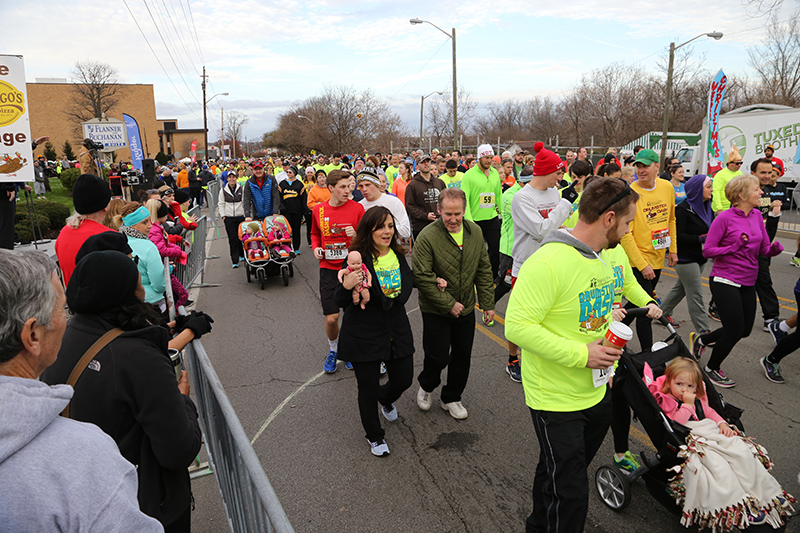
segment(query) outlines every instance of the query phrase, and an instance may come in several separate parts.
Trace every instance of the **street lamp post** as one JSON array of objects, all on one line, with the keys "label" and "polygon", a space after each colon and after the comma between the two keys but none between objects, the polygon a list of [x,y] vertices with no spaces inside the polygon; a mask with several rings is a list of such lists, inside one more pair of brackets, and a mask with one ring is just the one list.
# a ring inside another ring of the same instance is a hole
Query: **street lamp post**
[{"label": "street lamp post", "polygon": [[205,66],[203,72],[203,81],[202,85],[203,93],[203,111],[204,115],[203,119],[204,123],[204,158],[206,161],[209,159],[208,140],[207,111],[207,104],[211,101],[218,96],[227,96],[230,94],[226,92],[216,94],[207,100],[206,99]]},{"label": "street lamp post", "polygon": [[313,120],[306,116],[302,115],[297,115],[297,118],[302,119],[304,119],[308,121],[313,124]]},{"label": "street lamp post", "polygon": [[452,103],[453,107],[453,148],[454,150],[458,149],[457,106],[457,88],[456,55],[456,32],[455,28],[451,28],[451,33],[449,33],[429,21],[416,18],[412,18],[409,22],[413,25],[427,23],[439,30],[452,40],[452,67],[453,71],[452,75],[453,85],[453,99]]},{"label": "street lamp post", "polygon": [[675,50],[701,37],[706,36],[718,40],[723,37],[723,33],[719,32],[710,32],[701,34],[681,44],[676,46],[674,42],[670,43],[670,47],[668,68],[666,88],[665,107],[663,118],[660,157],[661,167],[662,173],[666,168],[666,160],[665,162],[667,140],[669,128],[670,110],[672,102],[672,85],[674,56]]},{"label": "street lamp post", "polygon": [[420,148],[422,147],[423,137],[423,118],[424,100],[434,94],[442,95],[444,93],[440,91],[434,91],[427,95],[421,97],[420,120],[420,127],[419,138]]}]

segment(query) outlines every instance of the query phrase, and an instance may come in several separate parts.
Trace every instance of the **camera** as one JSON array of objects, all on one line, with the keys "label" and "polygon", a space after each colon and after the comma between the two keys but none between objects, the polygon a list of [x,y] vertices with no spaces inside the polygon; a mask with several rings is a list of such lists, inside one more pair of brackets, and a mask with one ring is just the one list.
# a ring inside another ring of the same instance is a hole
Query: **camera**
[{"label": "camera", "polygon": [[120,172],[120,176],[127,181],[127,185],[131,186],[135,186],[140,184],[143,177],[143,172],[135,169],[125,170]]},{"label": "camera", "polygon": [[99,151],[104,149],[104,144],[95,141],[90,139],[86,139],[83,144],[90,150],[97,150]]}]

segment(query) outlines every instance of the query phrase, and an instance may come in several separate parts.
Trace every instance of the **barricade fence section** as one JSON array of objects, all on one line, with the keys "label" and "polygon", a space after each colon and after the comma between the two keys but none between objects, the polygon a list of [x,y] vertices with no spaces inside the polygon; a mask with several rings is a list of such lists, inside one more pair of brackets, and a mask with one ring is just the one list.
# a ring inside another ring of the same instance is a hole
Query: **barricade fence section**
[{"label": "barricade fence section", "polygon": [[[197,228],[193,231],[187,234],[185,238],[191,239],[191,247],[187,255],[187,261],[185,265],[176,265],[174,273],[183,286],[188,290],[193,287],[200,287],[219,286],[219,284],[206,284],[203,282],[206,259],[206,251],[208,224],[208,218],[205,216],[199,216],[197,223]],[[189,214],[199,214],[199,208],[194,208],[186,213]]]},{"label": "barricade fence section", "polygon": [[208,204],[208,215],[217,231],[217,236],[219,236],[219,225],[217,219],[217,208],[221,183],[219,179],[215,178],[212,182],[209,183],[207,193],[206,195]]},{"label": "barricade fence section", "polygon": [[188,368],[210,465],[215,475],[231,530],[238,533],[261,532],[294,533],[293,528],[269,481],[229,400],[201,342],[195,339],[183,351]]}]

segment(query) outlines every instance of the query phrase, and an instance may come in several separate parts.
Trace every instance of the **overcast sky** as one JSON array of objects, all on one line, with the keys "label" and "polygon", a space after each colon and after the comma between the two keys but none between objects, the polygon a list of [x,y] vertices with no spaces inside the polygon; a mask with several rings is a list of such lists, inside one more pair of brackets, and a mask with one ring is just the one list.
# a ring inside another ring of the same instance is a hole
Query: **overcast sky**
[{"label": "overcast sky", "polygon": [[[389,101],[414,132],[418,128],[420,96],[436,91],[451,91],[452,48],[450,39],[430,24],[410,25],[409,18],[426,19],[447,31],[456,27],[458,80],[480,105],[513,97],[523,99],[538,95],[561,96],[577,83],[582,74],[616,61],[635,63],[655,72],[658,59],[666,55],[670,40],[679,44],[701,33],[720,31],[726,35],[719,41],[704,37],[692,43],[693,56],[712,72],[722,67],[729,74],[750,75],[746,48],[758,44],[765,34],[766,17],[757,17],[743,0],[670,0],[648,1],[584,0],[548,3],[511,0],[358,1],[354,0],[264,2],[253,0],[88,0],[68,6],[53,0],[39,0],[34,7],[19,4],[3,7],[5,21],[37,21],[35,25],[15,23],[4,26],[2,53],[24,55],[27,80],[67,77],[76,60],[104,61],[117,68],[124,83],[154,83],[158,118],[177,118],[181,128],[202,128],[201,70],[204,63],[211,80],[207,96],[228,91],[209,104],[209,129],[213,136],[221,108],[243,112],[251,118],[245,132],[251,139],[276,127],[276,116],[292,104],[320,93],[325,85],[350,85],[361,91],[368,88]],[[778,19],[788,19],[798,0],[789,0]]]}]

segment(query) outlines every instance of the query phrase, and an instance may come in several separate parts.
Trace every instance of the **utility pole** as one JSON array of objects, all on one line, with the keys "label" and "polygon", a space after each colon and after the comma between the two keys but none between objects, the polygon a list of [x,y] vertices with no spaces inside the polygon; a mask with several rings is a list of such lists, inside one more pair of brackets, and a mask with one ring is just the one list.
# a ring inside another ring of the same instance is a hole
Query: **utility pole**
[{"label": "utility pole", "polygon": [[208,162],[208,140],[207,111],[206,88],[206,69],[204,65],[203,68],[202,81],[203,105],[204,136],[204,160]]},{"label": "utility pole", "polygon": [[224,138],[224,130],[223,109],[222,107],[220,108],[221,114],[221,146],[223,161],[225,161],[225,157]]}]

